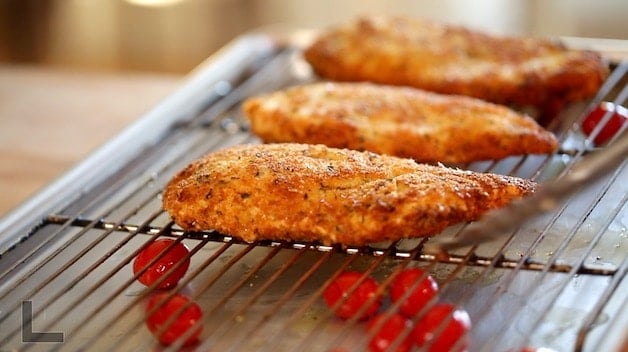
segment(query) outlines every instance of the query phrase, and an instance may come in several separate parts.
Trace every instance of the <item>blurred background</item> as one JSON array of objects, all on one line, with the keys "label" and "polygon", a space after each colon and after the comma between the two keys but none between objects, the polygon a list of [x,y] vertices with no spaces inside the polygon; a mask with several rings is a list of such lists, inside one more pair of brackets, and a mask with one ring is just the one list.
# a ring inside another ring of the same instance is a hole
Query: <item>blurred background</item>
[{"label": "blurred background", "polygon": [[597,46],[607,43],[628,57],[628,0],[297,0],[0,0],[0,195],[0,217],[71,168],[177,89],[188,72],[235,37],[252,30],[277,25],[293,28],[314,29],[349,20],[361,14],[376,13],[401,14],[443,21],[503,35],[566,36],[606,39],[591,41]]},{"label": "blurred background", "polygon": [[474,0],[388,0],[197,0],[2,0],[0,4],[0,61],[104,70],[127,71],[131,70],[185,73],[228,41],[249,30],[273,24],[284,24],[299,28],[316,28],[346,20],[363,13],[397,13],[440,20],[503,34],[546,36],[567,36],[628,39],[628,0]]}]

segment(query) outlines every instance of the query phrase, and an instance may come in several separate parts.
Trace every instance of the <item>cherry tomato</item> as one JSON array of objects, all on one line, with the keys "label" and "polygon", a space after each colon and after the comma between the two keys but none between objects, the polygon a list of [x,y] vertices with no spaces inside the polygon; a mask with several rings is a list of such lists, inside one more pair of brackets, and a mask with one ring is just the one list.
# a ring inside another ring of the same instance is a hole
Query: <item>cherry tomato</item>
[{"label": "cherry tomato", "polygon": [[[414,342],[420,347],[429,346],[427,350],[431,352],[444,351],[450,351],[455,346],[460,350],[466,350],[469,344],[468,338],[465,333],[471,328],[470,317],[466,311],[457,308],[450,304],[444,303],[440,303],[432,307],[416,324],[413,331]],[[445,320],[447,325],[441,326],[441,323],[445,324]],[[462,338],[462,342],[457,342]]]},{"label": "cherry tomato", "polygon": [[167,250],[160,258],[143,273],[138,277],[138,281],[147,286],[151,285],[162,277],[168,270],[179,262],[183,260],[185,261],[158,285],[159,289],[174,287],[185,274],[190,264],[190,258],[185,256],[189,253],[187,247],[179,241],[174,247],[168,248],[175,241],[171,239],[160,239],[153,242],[139,253],[135,259],[133,265],[134,274],[136,275],[145,267],[146,267],[153,258],[160,256],[163,252]]},{"label": "cherry tomato", "polygon": [[399,301],[410,289],[414,289],[401,304],[399,307],[401,313],[409,317],[416,315],[436,294],[438,290],[438,286],[435,280],[423,270],[418,268],[410,268],[404,270],[394,278],[391,284],[390,289],[391,300],[395,302]]},{"label": "cherry tomato", "polygon": [[[342,301],[341,305],[335,310],[335,314],[342,319],[349,319],[357,315],[360,309],[371,299],[377,294],[378,284],[373,278],[367,277],[356,287],[357,282],[362,278],[363,274],[355,271],[345,271],[340,274],[323,292],[324,299],[328,307],[333,308],[337,302]],[[381,304],[381,298],[377,297],[372,303],[362,314],[359,318],[366,319],[375,314]]]},{"label": "cherry tomato", "polygon": [[[171,345],[197,323],[202,319],[202,312],[199,306],[184,295],[176,294],[166,301],[168,292],[160,292],[150,298],[146,310],[146,324],[148,328],[156,337],[161,344],[167,345]],[[184,346],[188,346],[197,342],[199,336],[202,331],[202,325],[198,325],[184,343]],[[164,301],[165,303],[149,316],[150,312],[156,307]],[[181,308],[187,305],[186,309]],[[163,332],[159,332],[163,329]]]},{"label": "cherry tomato", "polygon": [[373,336],[368,345],[370,351],[376,352],[383,351],[390,351],[391,346],[396,346],[395,352],[407,352],[412,348],[413,340],[412,334],[407,334],[403,341],[397,341],[398,337],[403,334],[405,330],[411,328],[411,322],[404,316],[400,314],[393,314],[386,317],[384,314],[380,314],[370,321],[368,327],[369,332],[373,332],[382,319],[386,319]]},{"label": "cherry tomato", "polygon": [[610,102],[602,102],[592,111],[587,116],[582,123],[582,130],[588,137],[603,118],[607,112],[612,112],[612,116],[600,131],[593,141],[595,145],[601,145],[609,141],[622,127],[628,118],[628,109],[620,105],[616,105]]}]

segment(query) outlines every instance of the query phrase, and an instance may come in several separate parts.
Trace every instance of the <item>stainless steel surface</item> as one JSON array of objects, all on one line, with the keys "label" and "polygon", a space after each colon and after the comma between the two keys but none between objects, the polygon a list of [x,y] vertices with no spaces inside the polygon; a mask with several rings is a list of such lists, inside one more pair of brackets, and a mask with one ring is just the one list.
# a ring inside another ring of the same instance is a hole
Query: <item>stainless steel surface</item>
[{"label": "stainless steel surface", "polygon": [[[189,83],[137,123],[0,223],[0,338],[2,350],[175,350],[179,346],[160,347],[143,324],[145,301],[152,290],[137,283],[130,264],[137,253],[156,237],[167,236],[183,242],[191,249],[191,266],[182,283],[171,292],[182,292],[197,301],[204,311],[202,340],[197,350],[230,351],[328,351],[334,348],[365,350],[368,338],[363,321],[338,321],[324,304],[320,293],[344,269],[361,270],[386,286],[403,268],[416,265],[427,270],[440,284],[439,300],[453,302],[468,311],[473,322],[471,351],[518,351],[522,346],[550,347],[560,351],[621,351],[626,342],[628,290],[626,241],[628,174],[625,162],[552,212],[530,220],[495,241],[454,249],[443,259],[423,250],[432,239],[416,239],[357,248],[305,243],[264,242],[248,244],[216,232],[185,233],[175,226],[161,208],[160,194],[166,182],[187,163],[214,149],[236,144],[260,142],[248,132],[238,105],[247,96],[314,79],[292,36],[286,40],[261,34],[241,37],[190,75]],[[528,177],[541,182],[558,177],[591,149],[578,127],[588,110],[604,99],[624,104],[619,92],[626,86],[628,64],[620,64],[593,101],[569,107],[552,127],[562,145],[554,155],[531,155],[464,165],[469,169]],[[32,304],[32,332],[63,333],[63,343],[24,342],[24,302]],[[437,236],[446,239],[459,235],[463,225],[448,229]],[[397,307],[387,301],[383,307],[390,311]]]},{"label": "stainless steel surface", "polygon": [[[524,222],[529,220],[534,216],[551,211],[556,210],[564,200],[584,187],[618,168],[621,164],[626,162],[626,155],[628,155],[628,134],[624,133],[603,151],[598,151],[578,162],[561,177],[545,182],[534,195],[513,202],[507,206],[487,213],[480,220],[469,225],[457,236],[446,241],[436,238],[427,245],[424,250],[445,256],[447,251],[454,249],[497,239],[507,232],[515,229]],[[600,122],[600,127],[604,125],[604,121],[608,122],[613,114],[610,110]],[[628,95],[628,87],[623,90],[624,95]]]}]

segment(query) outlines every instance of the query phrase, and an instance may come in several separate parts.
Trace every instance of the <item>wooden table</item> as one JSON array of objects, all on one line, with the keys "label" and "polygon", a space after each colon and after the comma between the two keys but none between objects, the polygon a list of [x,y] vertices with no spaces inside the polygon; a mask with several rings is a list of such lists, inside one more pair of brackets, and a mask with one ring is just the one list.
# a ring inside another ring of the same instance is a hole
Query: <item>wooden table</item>
[{"label": "wooden table", "polygon": [[90,152],[117,134],[126,126],[175,90],[182,82],[182,76],[165,74],[127,73],[100,73],[38,67],[6,65],[0,65],[0,217],[71,168],[74,164],[88,156]]}]

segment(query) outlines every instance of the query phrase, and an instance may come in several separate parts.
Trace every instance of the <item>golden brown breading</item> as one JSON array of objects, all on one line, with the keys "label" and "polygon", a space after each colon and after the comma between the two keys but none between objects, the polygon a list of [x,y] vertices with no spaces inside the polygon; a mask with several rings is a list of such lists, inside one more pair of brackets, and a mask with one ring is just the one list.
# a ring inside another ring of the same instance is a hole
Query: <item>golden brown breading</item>
[{"label": "golden brown breading", "polygon": [[360,19],[325,31],[304,53],[306,59],[320,76],[333,80],[350,81],[370,81],[386,84],[411,86],[442,93],[468,95],[501,104],[523,106],[535,106],[543,109],[593,96],[608,74],[608,68],[598,54],[590,51],[568,51],[560,42],[537,38],[499,37],[464,28],[427,21],[402,17],[371,16]]},{"label": "golden brown breading", "polygon": [[411,160],[365,152],[332,148],[321,145],[293,144],[239,145],[212,153],[191,164],[174,177],[166,187],[163,196],[163,207],[184,230],[215,230],[247,241],[276,240],[317,241],[329,244],[359,245],[387,240],[433,235],[450,225],[476,219],[487,210],[503,206],[513,199],[524,196],[534,190],[535,184],[525,179],[418,164]]},{"label": "golden brown breading", "polygon": [[407,87],[382,86],[368,83],[319,83],[310,85],[293,87],[286,90],[248,99],[242,108],[250,121],[252,131],[266,142],[293,142],[326,145],[332,147],[346,148],[411,158],[423,162],[447,162],[460,163],[481,160],[499,159],[513,155],[551,153],[557,148],[557,142],[553,134],[540,127],[532,118],[515,112],[505,107],[468,97],[438,94]]}]

